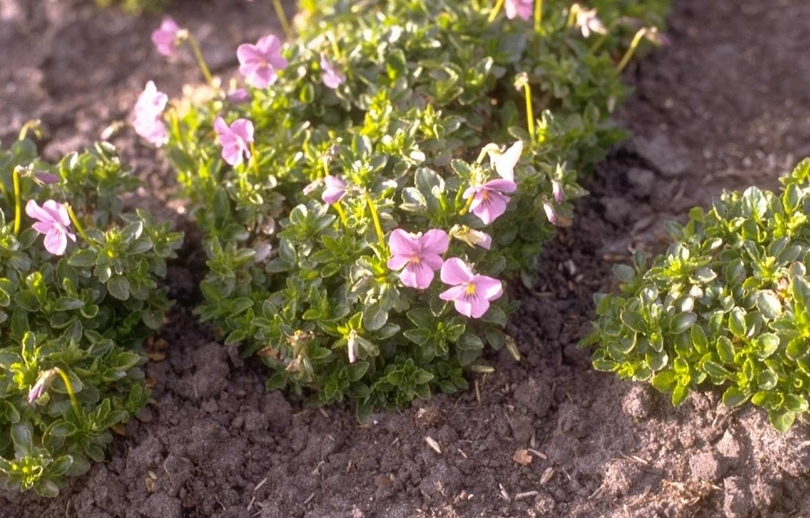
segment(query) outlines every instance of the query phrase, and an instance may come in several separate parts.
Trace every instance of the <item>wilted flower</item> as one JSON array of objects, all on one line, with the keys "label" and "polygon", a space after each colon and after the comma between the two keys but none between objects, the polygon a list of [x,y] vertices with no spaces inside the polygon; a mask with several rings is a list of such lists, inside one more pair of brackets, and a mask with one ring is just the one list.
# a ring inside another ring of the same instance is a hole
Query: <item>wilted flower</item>
[{"label": "wilted flower", "polygon": [[489,224],[504,213],[510,198],[503,193],[513,193],[517,187],[514,181],[514,168],[519,160],[523,147],[522,141],[518,141],[503,153],[493,150],[489,152],[492,164],[501,179],[491,180],[481,185],[476,185],[469,188],[463,193],[463,199],[474,197],[469,209],[481,219],[484,224]]},{"label": "wilted flower", "polygon": [[487,250],[490,249],[492,240],[491,236],[484,232],[472,229],[466,226],[455,225],[450,233],[451,236],[464,242],[471,246],[479,246]]},{"label": "wilted flower", "polygon": [[37,183],[44,184],[53,184],[59,182],[59,176],[48,172],[36,171],[34,174],[34,178]]},{"label": "wilted flower", "polygon": [[455,286],[438,295],[444,301],[454,301],[455,309],[463,315],[473,318],[479,318],[485,314],[490,306],[490,301],[499,298],[504,292],[500,281],[491,277],[473,274],[468,265],[458,258],[449,258],[443,265],[441,269],[441,280],[445,283]]},{"label": "wilted flower", "polygon": [[395,271],[402,270],[400,278],[405,286],[420,289],[427,289],[434,278],[434,272],[442,267],[443,262],[442,255],[447,252],[449,241],[448,234],[444,230],[434,229],[427,231],[424,235],[420,233],[415,235],[396,228],[389,237],[389,246],[392,256],[387,262],[387,266]]},{"label": "wilted flower", "polygon": [[346,80],[346,76],[339,71],[334,65],[327,60],[324,54],[321,54],[320,62],[320,66],[322,70],[322,79],[325,86],[331,89],[335,89]]},{"label": "wilted flower", "polygon": [[353,363],[357,360],[358,346],[358,336],[356,330],[351,330],[348,336],[347,342],[347,346],[349,363]]},{"label": "wilted flower", "polygon": [[591,33],[607,34],[607,29],[597,16],[597,9],[592,9],[588,10],[578,7],[576,13],[576,26],[579,27],[582,33],[583,37],[588,38]]},{"label": "wilted flower", "polygon": [[557,203],[561,203],[565,199],[565,195],[563,185],[561,181],[557,180],[552,180],[552,192],[554,199]]},{"label": "wilted flower", "polygon": [[168,57],[174,55],[177,45],[177,36],[180,29],[173,19],[169,17],[165,17],[162,22],[159,28],[152,33],[151,39],[157,50],[161,54]]},{"label": "wilted flower", "polygon": [[159,147],[168,143],[168,135],[166,127],[161,118],[163,112],[168,102],[167,94],[157,91],[154,81],[149,81],[135,104],[133,125],[137,134],[153,145]]},{"label": "wilted flower", "polygon": [[346,183],[336,177],[328,174],[324,179],[326,187],[322,195],[322,198],[325,203],[334,204],[338,202],[344,196],[346,189]]},{"label": "wilted flower", "polygon": [[46,200],[40,208],[35,200],[29,200],[26,206],[26,214],[32,218],[38,220],[33,226],[36,231],[45,235],[44,244],[47,251],[54,255],[60,256],[65,253],[68,237],[75,242],[77,237],[67,229],[70,224],[70,218],[65,207],[53,200]]},{"label": "wilted flower", "polygon": [[506,17],[509,19],[513,19],[517,16],[524,20],[528,20],[531,18],[533,10],[533,4],[534,0],[506,0],[504,5]]},{"label": "wilted flower", "polygon": [[240,63],[239,71],[246,79],[247,83],[257,88],[265,88],[277,80],[277,70],[283,70],[287,65],[287,61],[280,55],[281,41],[274,35],[263,36],[256,44],[242,44],[237,49],[237,56]]},{"label": "wilted flower", "polygon": [[29,404],[33,404],[45,394],[58,374],[57,368],[53,368],[40,372],[37,380],[34,386],[29,391],[27,399]]},{"label": "wilted flower", "polygon": [[236,166],[242,163],[243,159],[251,158],[250,145],[253,141],[254,128],[252,121],[245,119],[238,119],[229,126],[222,117],[218,117],[214,122],[214,128],[217,133],[220,145],[222,146],[222,157],[230,166]]}]

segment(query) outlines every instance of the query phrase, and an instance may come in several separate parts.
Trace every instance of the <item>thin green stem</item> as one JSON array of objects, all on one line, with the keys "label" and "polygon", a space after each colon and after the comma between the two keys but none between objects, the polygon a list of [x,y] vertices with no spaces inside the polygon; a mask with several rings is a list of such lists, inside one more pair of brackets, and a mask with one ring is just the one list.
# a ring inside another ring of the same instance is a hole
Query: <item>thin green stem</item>
[{"label": "thin green stem", "polygon": [[375,203],[367,191],[364,196],[368,205],[373,220],[376,233],[380,244],[383,250],[387,249],[384,237],[384,235]]},{"label": "thin green stem", "polygon": [[571,29],[574,25],[576,20],[576,16],[578,13],[580,8],[578,4],[575,3],[570,7],[566,23],[566,28]]},{"label": "thin green stem", "polygon": [[86,233],[84,229],[72,208],[69,204],[65,204],[69,216],[74,225],[82,238],[90,245],[94,245],[95,243]]},{"label": "thin green stem", "polygon": [[591,53],[596,53],[607,40],[608,34],[604,34],[599,36],[591,47],[590,50]]},{"label": "thin green stem", "polygon": [[617,71],[622,72],[629,62],[633,55],[641,40],[647,32],[647,28],[641,28],[635,35],[632,41],[630,46],[625,53],[622,59],[617,66]]},{"label": "thin green stem", "polygon": [[530,84],[527,81],[523,86],[524,93],[526,106],[527,120],[528,130],[530,136],[533,144],[535,141],[535,121],[533,113],[533,109]]},{"label": "thin green stem", "polygon": [[66,387],[73,408],[77,416],[81,420],[82,414],[74,393],[71,382],[66,374],[62,369],[58,367],[54,367],[54,369],[60,376],[62,380]]},{"label": "thin green stem", "polygon": [[188,33],[186,38],[191,48],[200,69],[207,83],[213,88],[215,88],[215,86],[213,78],[206,62],[202,54],[198,43],[192,34]]},{"label": "thin green stem", "polygon": [[488,21],[490,23],[494,21],[504,4],[504,0],[497,0],[497,2],[490,14]]},{"label": "thin green stem", "polygon": [[537,33],[541,32],[542,17],[543,7],[543,0],[535,0],[534,23],[534,28]]},{"label": "thin green stem", "polygon": [[12,174],[15,202],[14,236],[18,236],[21,228],[22,210],[22,204],[20,182],[18,170],[15,168]]},{"label": "thin green stem", "polygon": [[273,5],[280,23],[285,34],[288,40],[292,39],[293,35],[291,27],[289,23],[285,12],[281,4],[280,0],[272,0]]}]

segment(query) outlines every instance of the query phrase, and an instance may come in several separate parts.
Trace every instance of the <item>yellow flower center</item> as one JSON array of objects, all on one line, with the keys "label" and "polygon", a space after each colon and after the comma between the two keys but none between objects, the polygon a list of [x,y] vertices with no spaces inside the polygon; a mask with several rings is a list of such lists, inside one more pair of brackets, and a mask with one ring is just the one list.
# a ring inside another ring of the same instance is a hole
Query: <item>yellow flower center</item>
[{"label": "yellow flower center", "polygon": [[474,295],[476,292],[476,288],[475,284],[471,283],[467,284],[467,285],[465,290],[467,295]]}]

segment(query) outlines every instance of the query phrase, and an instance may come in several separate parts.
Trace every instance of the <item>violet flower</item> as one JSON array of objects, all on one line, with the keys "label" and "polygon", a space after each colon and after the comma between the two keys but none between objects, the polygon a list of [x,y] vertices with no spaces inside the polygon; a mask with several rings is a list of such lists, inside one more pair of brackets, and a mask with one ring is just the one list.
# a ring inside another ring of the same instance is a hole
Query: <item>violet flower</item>
[{"label": "violet flower", "polygon": [[77,237],[67,229],[70,224],[70,219],[67,209],[62,205],[53,200],[46,200],[40,208],[35,200],[29,200],[26,206],[26,214],[37,221],[32,227],[38,232],[45,235],[44,244],[47,251],[56,256],[60,256],[65,253],[68,237],[75,242]]},{"label": "violet flower", "polygon": [[162,22],[159,28],[152,33],[151,39],[157,50],[160,54],[169,57],[174,56],[177,45],[177,36],[180,29],[171,17],[165,17]]},{"label": "violet flower", "polygon": [[451,258],[443,263],[441,270],[441,280],[445,283],[455,286],[438,295],[442,300],[454,302],[455,308],[460,314],[473,318],[479,318],[485,314],[490,306],[490,301],[500,298],[504,292],[500,281],[491,277],[473,274],[468,265],[459,258]]},{"label": "violet flower", "polygon": [[528,20],[531,18],[533,10],[533,4],[534,0],[506,0],[504,5],[506,17],[511,20],[517,16],[524,20]]},{"label": "violet flower", "polygon": [[322,70],[322,79],[325,86],[331,89],[335,89],[342,84],[346,80],[346,76],[339,71],[334,65],[327,60],[324,54],[321,54],[320,62],[320,66]]},{"label": "violet flower", "polygon": [[251,96],[249,92],[244,88],[237,88],[229,91],[226,96],[227,100],[235,104],[243,104],[248,102],[251,100]]},{"label": "violet flower", "polygon": [[592,9],[588,10],[579,8],[576,14],[576,26],[579,27],[584,38],[588,38],[591,33],[607,34],[607,29],[597,16],[597,9]]},{"label": "violet flower", "polygon": [[463,199],[473,198],[469,209],[487,225],[502,215],[505,211],[510,198],[503,193],[513,193],[517,188],[514,178],[514,168],[519,160],[523,147],[522,141],[518,141],[505,152],[490,151],[490,158],[493,166],[502,179],[491,180],[481,185],[473,185],[463,193]]},{"label": "violet flower", "polygon": [[167,94],[157,91],[154,81],[149,81],[135,104],[133,125],[136,133],[154,146],[159,147],[165,145],[168,141],[168,133],[165,125],[161,118],[163,112],[168,102]]},{"label": "violet flower", "polygon": [[405,286],[420,289],[428,288],[434,277],[434,272],[442,267],[443,262],[442,255],[447,252],[449,245],[449,238],[445,231],[437,229],[428,230],[424,235],[420,233],[415,235],[396,228],[389,236],[389,247],[393,256],[386,262],[389,268],[396,271],[401,270],[400,279]]},{"label": "violet flower", "polygon": [[552,180],[552,192],[554,200],[558,203],[562,203],[565,199],[565,194],[563,185],[561,181],[557,180]]},{"label": "violet flower", "polygon": [[246,77],[247,83],[257,88],[265,88],[275,82],[277,78],[277,70],[283,70],[287,65],[287,61],[281,55],[281,41],[274,35],[267,35],[258,40],[257,44],[242,44],[237,49],[237,56],[240,63],[239,72]]},{"label": "violet flower", "polygon": [[245,119],[238,119],[229,126],[222,117],[218,117],[214,122],[214,128],[217,133],[219,142],[222,147],[222,151],[221,156],[228,164],[235,167],[251,157],[250,145],[253,141],[254,127],[252,121]]},{"label": "violet flower", "polygon": [[328,174],[324,179],[326,187],[322,195],[322,198],[325,203],[334,204],[338,202],[345,195],[346,185],[343,181],[336,177]]}]

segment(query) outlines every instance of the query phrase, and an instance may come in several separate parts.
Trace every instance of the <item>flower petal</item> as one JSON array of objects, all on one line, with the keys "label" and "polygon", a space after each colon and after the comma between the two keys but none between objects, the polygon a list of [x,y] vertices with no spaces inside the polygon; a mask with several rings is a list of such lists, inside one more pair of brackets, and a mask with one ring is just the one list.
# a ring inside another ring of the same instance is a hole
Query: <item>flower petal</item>
[{"label": "flower petal", "polygon": [[64,232],[57,228],[53,228],[45,235],[44,244],[47,251],[54,255],[60,256],[64,254],[67,246],[67,239]]},{"label": "flower petal", "polygon": [[410,261],[409,257],[402,255],[393,255],[386,263],[388,268],[394,271],[397,271],[403,268]]},{"label": "flower petal", "polygon": [[52,219],[51,215],[48,211],[43,208],[39,206],[35,200],[31,199],[27,203],[25,208],[26,214],[32,218],[43,222],[52,223]]},{"label": "flower petal", "polygon": [[506,193],[511,193],[516,190],[517,186],[513,181],[502,179],[497,179],[486,182],[483,187],[484,189],[493,190]]},{"label": "flower petal", "polygon": [[480,275],[476,275],[472,282],[476,285],[476,293],[489,300],[494,300],[502,296],[503,292],[503,287],[501,282],[497,279],[488,276]]},{"label": "flower petal", "polygon": [[420,242],[417,237],[401,229],[394,229],[389,236],[389,247],[393,255],[402,255],[411,258],[417,255],[420,251]]},{"label": "flower petal", "polygon": [[443,283],[454,285],[464,284],[470,281],[473,277],[472,272],[467,264],[459,258],[448,258],[441,267],[441,279]]},{"label": "flower petal", "polygon": [[449,243],[449,239],[448,235],[444,230],[438,229],[430,229],[419,239],[421,246],[421,252],[424,254],[434,254],[441,255],[448,251]]},{"label": "flower petal", "polygon": [[[478,319],[486,313],[490,306],[490,302],[484,297],[477,293],[470,296],[464,301],[469,303],[470,310],[469,314],[465,313],[461,313],[469,317]],[[456,307],[458,310],[459,305],[457,300]],[[460,309],[459,312],[463,312]]]},{"label": "flower petal", "polygon": [[460,285],[451,288],[443,292],[439,296],[439,298],[446,301],[454,301],[460,298],[463,298],[466,293],[466,286]]},{"label": "flower petal", "polygon": [[444,261],[440,255],[436,254],[425,254],[420,257],[423,264],[424,264],[432,270],[438,270],[443,266]]},{"label": "flower petal", "polygon": [[420,289],[425,289],[429,287],[434,277],[434,271],[431,269],[421,261],[410,261],[400,274],[400,278],[405,286]]}]

